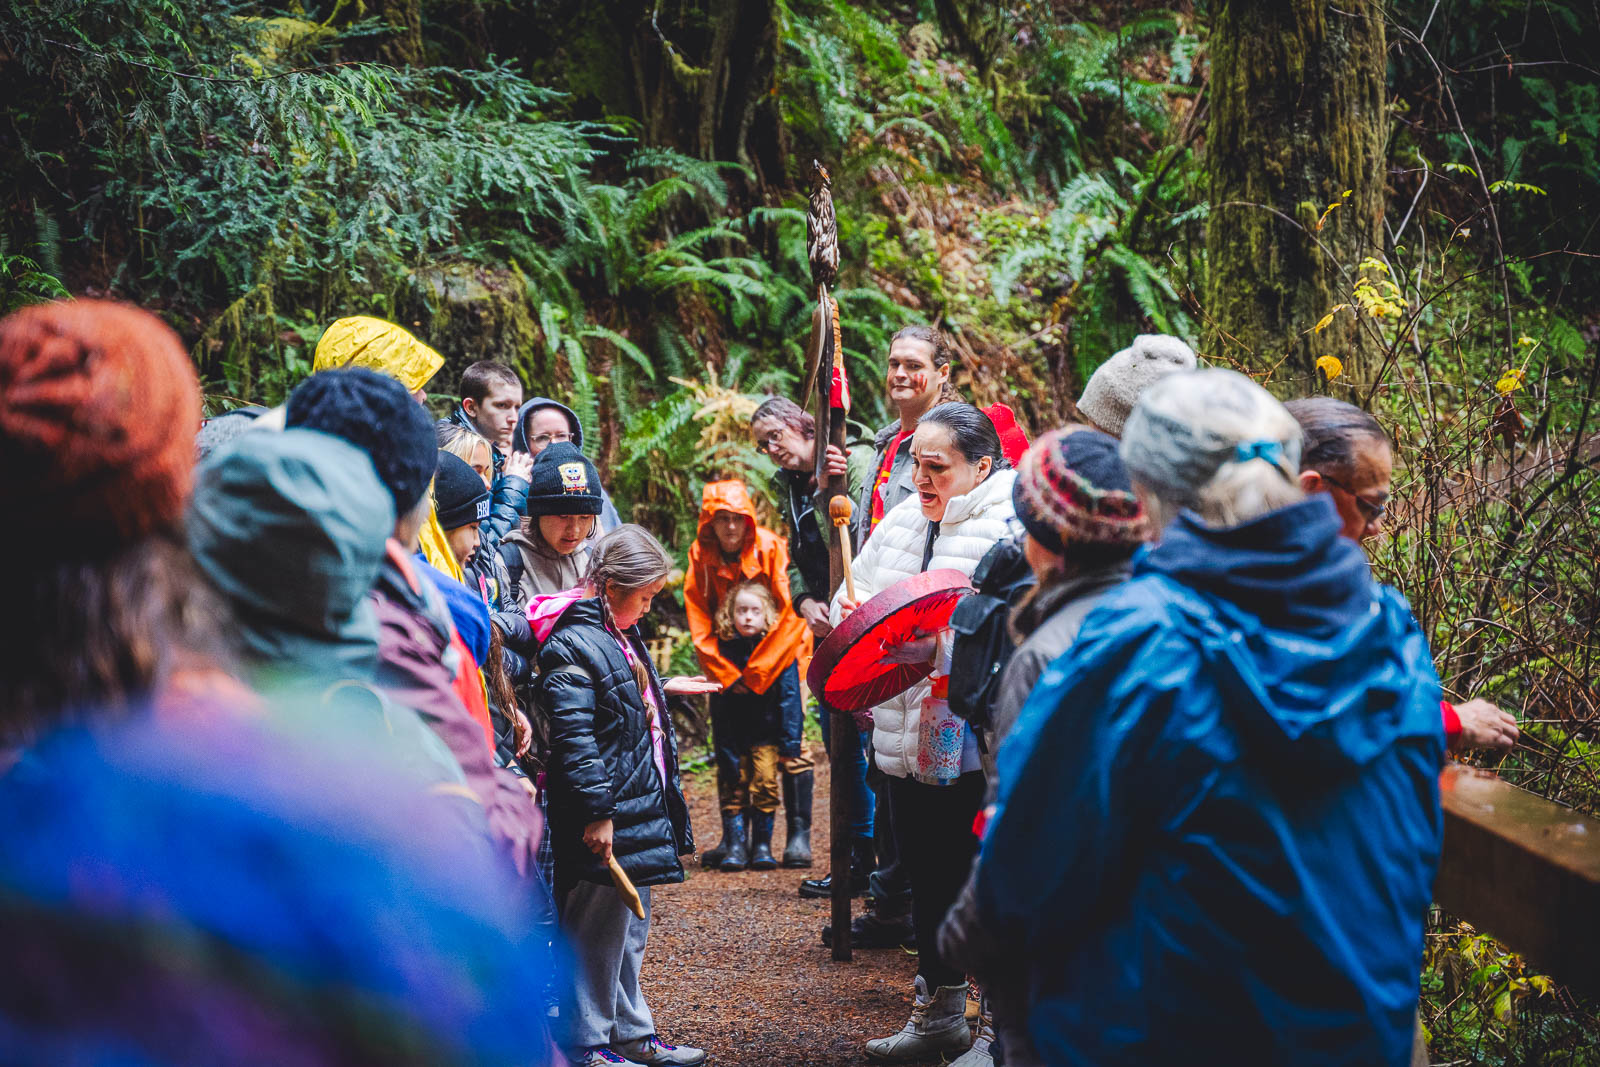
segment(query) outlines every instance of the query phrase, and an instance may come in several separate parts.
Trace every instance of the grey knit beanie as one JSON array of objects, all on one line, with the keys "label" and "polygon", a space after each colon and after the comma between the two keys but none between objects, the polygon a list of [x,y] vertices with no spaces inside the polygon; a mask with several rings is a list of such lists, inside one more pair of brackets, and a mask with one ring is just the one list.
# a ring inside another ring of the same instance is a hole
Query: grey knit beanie
[{"label": "grey knit beanie", "polygon": [[1168,335],[1138,335],[1129,347],[1117,353],[1095,370],[1077,403],[1078,410],[1098,428],[1114,436],[1121,436],[1125,422],[1144,389],[1168,373],[1195,370],[1197,363],[1193,350],[1181,339]]}]

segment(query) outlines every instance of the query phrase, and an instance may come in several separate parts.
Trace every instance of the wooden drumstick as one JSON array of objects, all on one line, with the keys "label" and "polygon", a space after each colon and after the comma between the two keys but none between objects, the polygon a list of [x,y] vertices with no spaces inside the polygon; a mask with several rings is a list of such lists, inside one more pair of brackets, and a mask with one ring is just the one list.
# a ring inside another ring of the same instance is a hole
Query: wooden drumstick
[{"label": "wooden drumstick", "polygon": [[644,919],[646,916],[640,895],[613,855],[608,855],[607,862],[612,880],[631,911],[640,919]]},{"label": "wooden drumstick", "polygon": [[829,514],[833,525],[841,529],[840,540],[844,578],[849,598],[853,602],[857,601],[856,589],[853,581],[851,540],[848,528],[853,512],[853,505],[849,498],[843,495],[836,495],[829,501]]}]

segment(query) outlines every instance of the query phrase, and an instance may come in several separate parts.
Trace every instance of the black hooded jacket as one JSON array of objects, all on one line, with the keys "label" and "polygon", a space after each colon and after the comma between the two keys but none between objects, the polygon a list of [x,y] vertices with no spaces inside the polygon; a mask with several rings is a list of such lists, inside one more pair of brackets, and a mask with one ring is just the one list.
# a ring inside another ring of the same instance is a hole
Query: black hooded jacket
[{"label": "black hooded jacket", "polygon": [[[610,817],[614,826],[613,854],[635,885],[645,886],[682,882],[685,874],[678,856],[694,851],[688,811],[680,786],[676,741],[670,722],[664,723],[667,781],[662,783],[656,767],[644,700],[632,671],[614,635],[605,628],[598,597],[577,601],[564,611],[539,649],[535,697],[549,724],[549,830],[555,852],[558,894],[579,880],[611,885],[607,866],[581,841],[585,825]],[[667,700],[636,628],[625,633],[649,674],[658,707],[666,714]]]}]

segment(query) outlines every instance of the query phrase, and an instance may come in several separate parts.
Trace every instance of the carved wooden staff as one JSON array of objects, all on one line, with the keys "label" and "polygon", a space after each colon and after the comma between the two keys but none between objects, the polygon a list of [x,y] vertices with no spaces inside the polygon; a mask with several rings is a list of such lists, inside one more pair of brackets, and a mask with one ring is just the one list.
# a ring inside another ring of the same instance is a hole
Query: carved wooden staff
[{"label": "carved wooden staff", "polygon": [[[808,353],[807,393],[813,398],[817,448],[815,467],[818,503],[849,494],[847,477],[828,473],[826,454],[827,445],[844,449],[849,396],[843,361],[837,303],[830,299],[828,290],[838,274],[839,251],[830,175],[819,162],[814,161],[815,181],[807,212],[807,253],[817,298]],[[849,765],[844,753],[861,742],[851,717],[828,708],[827,725],[832,756],[829,793],[830,834],[832,958],[843,962],[851,959],[850,927],[852,878],[850,816],[845,778],[838,768]],[[850,536],[849,526],[830,524],[830,595],[839,588],[844,574],[844,545]]]}]

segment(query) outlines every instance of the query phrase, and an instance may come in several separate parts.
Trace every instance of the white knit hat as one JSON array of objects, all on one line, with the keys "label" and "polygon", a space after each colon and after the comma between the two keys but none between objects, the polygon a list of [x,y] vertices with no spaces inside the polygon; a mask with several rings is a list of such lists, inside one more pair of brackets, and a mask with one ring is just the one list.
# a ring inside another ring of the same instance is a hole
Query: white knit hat
[{"label": "white knit hat", "polygon": [[1120,437],[1127,418],[1144,389],[1167,374],[1195,369],[1197,364],[1193,350],[1181,339],[1168,335],[1138,335],[1129,347],[1115,354],[1098,368],[1090,378],[1077,404],[1080,413],[1105,432]]}]

